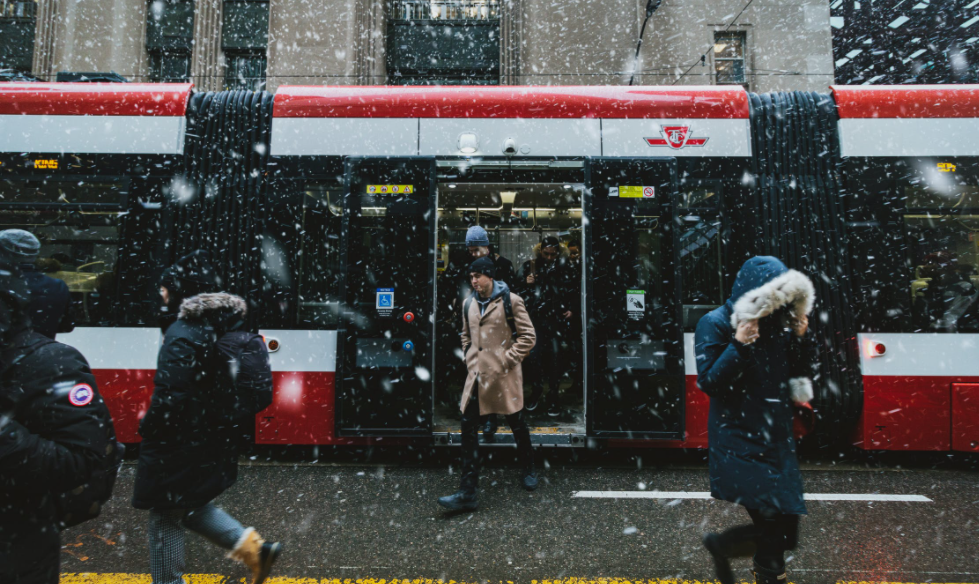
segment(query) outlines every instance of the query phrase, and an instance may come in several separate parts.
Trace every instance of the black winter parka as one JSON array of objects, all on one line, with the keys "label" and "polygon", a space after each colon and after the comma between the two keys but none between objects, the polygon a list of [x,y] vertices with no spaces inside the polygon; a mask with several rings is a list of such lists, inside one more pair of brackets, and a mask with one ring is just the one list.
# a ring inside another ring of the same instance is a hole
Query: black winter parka
[{"label": "black winter parka", "polygon": [[8,342],[0,358],[4,368],[0,373],[0,582],[13,573],[21,583],[30,581],[22,573],[39,561],[57,561],[60,550],[54,498],[85,483],[103,462],[107,447],[115,443],[108,411],[98,391],[94,377],[84,357],[75,349],[26,329]]},{"label": "black winter parka", "polygon": [[[142,509],[195,509],[208,503],[236,482],[240,440],[246,424],[254,425],[254,415],[243,411],[235,389],[235,373],[217,346],[218,339],[241,326],[246,308],[244,300],[230,294],[218,293],[194,296],[183,301],[178,320],[168,328],[159,355],[151,405],[140,425],[141,444],[133,500],[134,507]],[[238,338],[249,342],[249,346],[240,348],[241,358],[237,374],[255,378],[254,371],[264,372],[258,376],[271,386],[271,376],[267,351],[260,337],[245,335]]]}]

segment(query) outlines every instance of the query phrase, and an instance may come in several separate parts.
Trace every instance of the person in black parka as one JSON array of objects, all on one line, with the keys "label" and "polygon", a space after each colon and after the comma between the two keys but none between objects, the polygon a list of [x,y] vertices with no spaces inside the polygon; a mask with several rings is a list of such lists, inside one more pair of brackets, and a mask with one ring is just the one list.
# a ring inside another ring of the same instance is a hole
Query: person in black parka
[{"label": "person in black parka", "polygon": [[[213,291],[221,286],[205,252],[196,252],[181,259],[165,273],[161,293],[172,315],[175,300],[181,299],[175,321],[167,328],[159,356],[151,404],[140,424],[141,443],[133,499],[135,508],[150,510],[150,568],[154,584],[179,584],[184,570],[184,527],[196,532],[230,552],[229,557],[243,562],[252,571],[254,584],[263,583],[281,550],[281,544],[265,542],[252,527],[247,529],[211,501],[235,483],[237,477],[238,449],[245,424],[254,424],[255,409],[242,406],[241,392],[253,392],[263,385],[270,396],[272,380],[267,351],[260,336],[252,334],[236,335],[243,325],[247,305],[241,297]],[[230,339],[243,346],[224,347]],[[234,363],[227,358],[235,354]]]},{"label": "person in black parka", "polygon": [[59,580],[60,549],[59,523],[63,518],[58,505],[58,496],[83,485],[105,464],[106,457],[116,446],[111,420],[87,362],[76,349],[49,339],[31,330],[29,316],[30,298],[26,282],[12,264],[0,263],[0,419],[0,582],[16,582],[20,584],[56,584]]},{"label": "person in black parka", "polygon": [[804,274],[789,269],[775,257],[756,257],[747,261],[737,275],[730,300],[704,317],[698,323],[695,336],[698,385],[710,397],[709,430],[710,481],[712,497],[744,505],[753,523],[704,537],[704,544],[714,559],[718,577],[723,584],[735,582],[727,558],[754,554],[754,570],[757,583],[785,582],[784,552],[797,545],[799,516],[806,513],[801,476],[796,456],[793,432],[793,404],[806,404],[812,397],[813,342],[808,331],[808,316],[814,303],[814,286]]}]

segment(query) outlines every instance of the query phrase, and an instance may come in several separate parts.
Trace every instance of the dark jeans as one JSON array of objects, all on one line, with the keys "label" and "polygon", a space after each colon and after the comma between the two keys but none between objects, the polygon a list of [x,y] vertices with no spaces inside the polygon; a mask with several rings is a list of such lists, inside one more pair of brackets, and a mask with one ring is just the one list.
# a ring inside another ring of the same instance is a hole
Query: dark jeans
[{"label": "dark jeans", "polygon": [[719,540],[722,553],[728,557],[744,557],[754,555],[755,566],[779,575],[785,571],[784,552],[797,548],[798,540],[799,516],[750,509],[746,509],[752,521],[752,525],[744,525],[729,529],[720,534]]},{"label": "dark jeans", "polygon": [[[462,442],[462,465],[461,490],[469,492],[475,491],[478,486],[479,465],[478,436],[480,420],[478,397],[474,395],[470,400],[462,416],[461,424]],[[523,409],[516,413],[505,416],[508,424],[512,431],[516,442],[522,469],[527,469],[533,465],[533,450],[531,445],[529,429],[523,417]]]}]

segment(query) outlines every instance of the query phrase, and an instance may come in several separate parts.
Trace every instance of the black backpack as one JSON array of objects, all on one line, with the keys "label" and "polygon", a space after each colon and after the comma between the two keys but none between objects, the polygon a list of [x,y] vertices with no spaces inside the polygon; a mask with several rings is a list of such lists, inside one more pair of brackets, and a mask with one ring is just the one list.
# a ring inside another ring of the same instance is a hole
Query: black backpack
[{"label": "black backpack", "polygon": [[[88,481],[70,491],[58,494],[53,500],[58,528],[62,530],[98,517],[104,504],[111,498],[115,482],[122,464],[126,446],[116,440],[112,419],[107,415],[103,421],[107,434],[107,444],[106,451],[98,468],[93,471]],[[2,370],[6,371],[26,357],[43,347],[57,342],[51,339],[38,335],[38,341],[21,352],[8,362],[2,362]]]},{"label": "black backpack", "polygon": [[[229,371],[235,392],[235,409],[242,416],[254,416],[269,406],[273,400],[272,377],[268,353],[265,347],[264,339],[260,335],[246,331],[231,331],[223,334],[217,341],[216,346],[221,357],[229,366]],[[244,351],[250,346],[262,346],[262,352],[247,353]]]},{"label": "black backpack", "polygon": [[88,482],[68,492],[59,494],[54,500],[59,528],[63,530],[98,517],[103,506],[111,497],[115,482],[123,461],[125,446],[117,441],[112,433],[103,464],[93,472]]}]

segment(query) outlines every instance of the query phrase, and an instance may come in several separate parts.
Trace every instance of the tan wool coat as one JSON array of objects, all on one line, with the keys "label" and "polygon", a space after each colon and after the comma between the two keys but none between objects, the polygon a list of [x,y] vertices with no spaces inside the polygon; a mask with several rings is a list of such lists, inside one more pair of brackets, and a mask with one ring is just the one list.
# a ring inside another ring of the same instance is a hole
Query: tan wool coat
[{"label": "tan wool coat", "polygon": [[507,322],[502,297],[491,301],[481,317],[478,301],[473,300],[463,321],[462,340],[468,371],[459,410],[464,411],[473,393],[478,380],[478,395],[480,414],[513,414],[523,409],[523,380],[521,363],[528,356],[536,341],[536,334],[522,298],[516,294],[510,293],[516,332],[515,339]]}]

